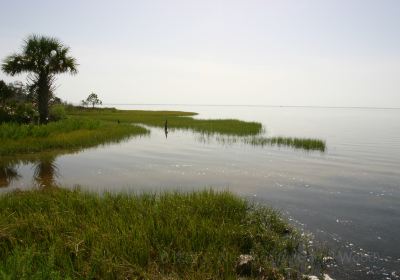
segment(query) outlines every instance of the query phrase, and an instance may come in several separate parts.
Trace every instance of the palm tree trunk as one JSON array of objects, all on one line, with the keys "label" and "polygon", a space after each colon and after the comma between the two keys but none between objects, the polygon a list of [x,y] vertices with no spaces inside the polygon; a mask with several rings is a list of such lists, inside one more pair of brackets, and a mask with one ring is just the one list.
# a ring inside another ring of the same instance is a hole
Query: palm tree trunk
[{"label": "palm tree trunk", "polygon": [[45,124],[48,122],[49,110],[48,106],[49,104],[50,92],[49,77],[46,75],[42,74],[39,76],[38,85],[38,100],[39,120],[40,124]]}]

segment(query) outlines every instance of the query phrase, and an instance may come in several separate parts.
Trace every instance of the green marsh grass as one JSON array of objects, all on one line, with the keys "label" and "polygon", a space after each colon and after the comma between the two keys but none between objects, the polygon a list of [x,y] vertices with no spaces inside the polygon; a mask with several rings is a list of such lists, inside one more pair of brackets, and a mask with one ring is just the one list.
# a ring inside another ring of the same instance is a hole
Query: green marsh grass
[{"label": "green marsh grass", "polygon": [[156,127],[164,127],[165,120],[168,120],[168,128],[175,129],[185,129],[207,134],[218,134],[242,136],[249,135],[256,135],[262,132],[262,124],[255,122],[249,122],[232,119],[197,119],[192,117],[198,114],[191,112],[167,111],[154,111],[132,110],[127,110],[97,109],[93,110],[89,109],[75,109],[68,112],[72,116],[92,118],[108,121],[117,122],[117,121],[130,123],[143,124]]},{"label": "green marsh grass", "polygon": [[308,256],[299,257],[302,253],[305,240],[273,210],[252,204],[227,192],[206,191],[189,193],[135,194],[109,194],[99,195],[78,190],[71,191],[57,188],[50,188],[42,190],[9,193],[0,196],[0,278],[5,279],[238,279],[236,264],[241,254],[251,254],[254,258],[247,273],[247,279],[299,279],[306,264],[304,260]]},{"label": "green marsh grass", "polygon": [[229,136],[219,135],[215,137],[210,137],[204,134],[197,137],[198,141],[206,143],[211,142],[214,138],[217,143],[224,145],[228,145],[240,143],[248,145],[257,146],[271,146],[286,147],[290,148],[303,150],[308,151],[315,151],[326,152],[326,145],[325,141],[318,139],[306,138],[284,137],[280,136],[276,137],[250,136],[246,137]]},{"label": "green marsh grass", "polygon": [[11,155],[55,150],[78,149],[90,147],[110,142],[119,141],[133,135],[140,135],[147,134],[148,130],[139,126],[124,124],[116,124],[97,120],[82,118],[83,119],[73,118],[38,126],[33,125],[3,124],[0,125],[0,155]]},{"label": "green marsh grass", "polygon": [[55,122],[51,122],[46,125],[23,125],[12,123],[7,123],[1,124],[0,128],[0,140],[6,140],[8,139],[17,140],[29,137],[46,137],[52,134],[61,133],[66,133],[82,129],[91,130],[97,129],[101,126],[101,122],[97,120],[81,119],[71,119]]},{"label": "green marsh grass", "polygon": [[311,151],[311,150],[324,152],[326,150],[326,146],[325,141],[318,139],[306,138],[284,137],[279,136],[277,137],[273,137],[269,138],[265,137],[256,137],[246,138],[245,143],[252,145],[259,146],[280,146],[291,147],[296,149],[300,149],[304,150]]}]

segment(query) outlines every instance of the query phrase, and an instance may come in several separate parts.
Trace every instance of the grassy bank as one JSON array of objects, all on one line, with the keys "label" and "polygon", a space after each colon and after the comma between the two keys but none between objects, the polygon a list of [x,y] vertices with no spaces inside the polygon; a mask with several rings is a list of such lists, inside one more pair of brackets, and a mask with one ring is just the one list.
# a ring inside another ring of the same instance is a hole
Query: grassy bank
[{"label": "grassy bank", "polygon": [[[276,212],[267,208],[257,207],[227,192],[219,193],[208,191],[187,194],[169,193],[158,195],[145,194],[140,196],[123,194],[99,196],[78,191],[71,191],[60,189],[49,189],[40,191],[17,192],[6,194],[0,197],[0,276],[4,279],[193,279],[236,279],[241,276],[257,279],[298,279],[301,275],[302,267],[307,266],[305,258],[298,258],[303,250],[303,241],[297,232],[282,220]],[[255,259],[246,266],[237,266],[240,254],[249,254]]]},{"label": "grassy bank", "polygon": [[70,116],[93,118],[107,121],[143,124],[156,127],[164,127],[165,120],[168,120],[168,127],[171,129],[186,129],[206,134],[218,134],[242,136],[259,134],[262,130],[262,124],[255,122],[249,122],[232,119],[198,119],[192,118],[197,113],[189,112],[167,111],[150,111],[136,110],[90,109],[75,109],[69,111]]},{"label": "grassy bank", "polygon": [[72,118],[39,126],[31,125],[5,124],[0,124],[0,156],[47,151],[52,150],[66,150],[86,148],[109,142],[114,142],[122,140],[130,136],[144,134],[149,132],[144,128],[127,124],[118,124],[101,121],[93,119],[83,118]]}]

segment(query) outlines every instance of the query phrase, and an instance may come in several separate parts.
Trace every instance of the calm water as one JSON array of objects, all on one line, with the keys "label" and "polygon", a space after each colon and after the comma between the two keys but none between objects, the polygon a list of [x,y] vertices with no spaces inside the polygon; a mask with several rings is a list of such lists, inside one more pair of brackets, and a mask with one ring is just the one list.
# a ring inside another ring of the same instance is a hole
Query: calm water
[{"label": "calm water", "polygon": [[335,253],[338,265],[329,273],[339,279],[399,279],[400,271],[400,110],[364,109],[262,107],[202,106],[116,106],[122,109],[152,109],[193,111],[200,113],[198,118],[233,118],[262,122],[267,136],[286,136],[319,138],[326,141],[327,149],[324,153],[303,151],[280,147],[255,147],[243,144],[222,144],[214,138],[206,139],[189,131],[171,130],[167,139],[162,129],[151,129],[151,136],[131,139],[125,142],[86,150],[75,154],[45,155],[11,163],[9,158],[2,158],[3,166],[0,176],[0,185],[3,192],[18,188],[23,189],[52,182],[69,187],[80,185],[95,191],[156,191],[169,189],[190,190],[210,187],[230,190],[254,201],[271,205],[279,209],[297,226],[315,235],[317,241],[327,244]]}]

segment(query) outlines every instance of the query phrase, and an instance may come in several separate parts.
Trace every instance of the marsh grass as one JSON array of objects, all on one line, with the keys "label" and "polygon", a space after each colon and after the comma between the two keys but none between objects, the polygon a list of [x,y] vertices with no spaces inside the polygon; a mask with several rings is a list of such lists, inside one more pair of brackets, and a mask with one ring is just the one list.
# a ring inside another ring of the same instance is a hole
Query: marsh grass
[{"label": "marsh grass", "polygon": [[167,111],[154,111],[132,110],[112,110],[108,109],[104,110],[99,109],[95,110],[85,109],[87,110],[74,110],[68,111],[71,116],[92,118],[114,122],[120,121],[121,122],[141,124],[157,127],[164,127],[165,121],[168,120],[168,127],[174,129],[184,129],[207,134],[217,134],[243,136],[248,135],[256,135],[262,132],[262,124],[255,122],[249,122],[232,119],[198,119],[191,117],[198,114],[191,112]]},{"label": "marsh grass", "polygon": [[238,275],[235,267],[240,254],[251,254],[255,259],[247,273],[248,279],[299,279],[307,262],[298,257],[303,251],[304,240],[293,228],[283,221],[277,212],[268,208],[253,205],[227,192],[206,191],[190,193],[134,194],[106,194],[101,196],[76,190],[72,191],[54,188],[49,188],[44,190],[8,193],[0,197],[0,278],[5,279],[237,279]]},{"label": "marsh grass", "polygon": [[273,137],[269,138],[265,137],[256,137],[246,138],[244,142],[251,145],[260,146],[282,146],[305,150],[308,151],[312,151],[310,150],[325,152],[326,148],[325,141],[318,139],[306,138],[284,137],[278,136],[280,137]]},{"label": "marsh grass", "polygon": [[43,137],[47,137],[53,134],[62,133],[66,133],[82,129],[88,130],[92,130],[97,129],[101,126],[101,122],[97,120],[83,119],[71,119],[55,122],[51,122],[46,125],[35,125],[31,124],[29,125],[11,123],[7,123],[1,124],[0,129],[0,139],[3,140],[17,140],[29,137],[33,137],[38,138]]},{"label": "marsh grass", "polygon": [[81,119],[74,118],[39,126],[11,124],[0,124],[0,155],[11,155],[38,152],[53,150],[80,149],[95,146],[101,144],[120,141],[132,135],[141,135],[149,133],[145,128],[127,124],[117,124],[85,118]]},{"label": "marsh grass", "polygon": [[242,144],[256,146],[271,146],[286,147],[290,148],[303,150],[308,151],[315,151],[326,152],[326,145],[325,141],[318,139],[306,138],[284,137],[274,137],[252,136],[245,137],[231,136],[227,136],[219,135],[215,137],[207,135],[201,134],[197,139],[198,141],[206,143],[210,143],[215,139],[216,142],[223,145],[229,145],[241,143]]}]

